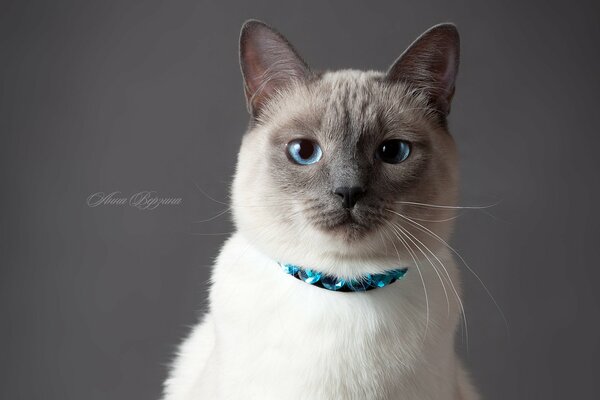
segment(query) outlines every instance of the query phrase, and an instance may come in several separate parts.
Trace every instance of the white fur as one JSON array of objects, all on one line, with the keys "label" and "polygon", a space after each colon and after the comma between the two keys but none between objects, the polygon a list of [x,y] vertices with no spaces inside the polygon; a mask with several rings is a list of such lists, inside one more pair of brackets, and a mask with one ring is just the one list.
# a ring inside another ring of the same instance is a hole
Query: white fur
[{"label": "white fur", "polygon": [[[336,293],[313,287],[284,274],[275,261],[260,252],[240,234],[235,234],[225,245],[216,263],[210,295],[210,312],[183,344],[165,389],[165,400],[236,399],[308,399],[312,400],[327,399],[474,399],[475,395],[469,386],[454,351],[454,337],[459,315],[456,301],[450,301],[450,310],[440,285],[428,285],[430,314],[427,332],[425,337],[426,317],[424,293],[416,267],[412,264],[405,279],[384,288],[365,293]],[[421,268],[426,282],[436,282],[431,268]],[[453,275],[455,270],[448,254],[441,254]],[[390,263],[397,263],[397,258],[390,258]]]}]

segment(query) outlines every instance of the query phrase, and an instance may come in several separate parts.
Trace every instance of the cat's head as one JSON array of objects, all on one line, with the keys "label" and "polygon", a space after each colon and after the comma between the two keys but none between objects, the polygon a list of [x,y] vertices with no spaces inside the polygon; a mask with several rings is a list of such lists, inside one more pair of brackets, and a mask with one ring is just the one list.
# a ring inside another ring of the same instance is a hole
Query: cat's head
[{"label": "cat's head", "polygon": [[236,226],[252,243],[275,259],[302,265],[335,264],[336,260],[384,257],[408,256],[407,246],[417,252],[418,243],[434,248],[440,244],[426,229],[445,239],[451,230],[452,212],[450,208],[421,206],[414,203],[443,206],[454,206],[457,197],[458,173],[456,150],[446,122],[454,89],[459,57],[459,38],[456,28],[450,24],[437,25],[418,38],[393,64],[387,73],[350,70],[314,73],[283,36],[261,22],[249,21],[242,28],[240,43],[240,59],[251,122],[241,147],[233,189],[233,209]]}]

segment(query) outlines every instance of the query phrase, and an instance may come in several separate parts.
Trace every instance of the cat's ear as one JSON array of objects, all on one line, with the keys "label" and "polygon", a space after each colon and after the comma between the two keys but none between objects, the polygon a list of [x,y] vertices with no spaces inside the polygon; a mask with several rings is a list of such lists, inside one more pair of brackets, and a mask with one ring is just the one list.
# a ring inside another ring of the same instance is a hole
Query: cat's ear
[{"label": "cat's ear", "polygon": [[301,58],[285,37],[267,25],[259,21],[250,20],[245,22],[241,30],[240,41],[240,61],[242,73],[244,80],[244,85],[248,108],[252,115],[256,117],[269,98],[279,90],[293,82],[307,79],[310,75],[310,70],[308,66]]},{"label": "cat's ear", "polygon": [[459,35],[455,25],[448,23],[433,26],[424,33],[396,60],[387,73],[387,79],[394,81],[406,81],[425,91],[428,95],[432,104],[445,115],[449,114],[451,101],[455,90],[455,81],[459,66],[460,44]]}]

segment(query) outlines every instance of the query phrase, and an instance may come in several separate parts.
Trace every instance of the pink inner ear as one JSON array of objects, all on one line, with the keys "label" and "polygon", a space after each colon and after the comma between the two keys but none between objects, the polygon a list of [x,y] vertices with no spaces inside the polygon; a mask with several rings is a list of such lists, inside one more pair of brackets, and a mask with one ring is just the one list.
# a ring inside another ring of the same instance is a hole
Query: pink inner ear
[{"label": "pink inner ear", "polygon": [[455,49],[448,50],[447,58],[443,72],[440,81],[441,86],[443,87],[446,93],[450,94],[453,90],[455,78],[457,74],[457,55]]},{"label": "pink inner ear", "polygon": [[285,80],[282,76],[282,72],[279,71],[274,67],[275,63],[270,66],[268,64],[269,58],[273,58],[272,55],[266,55],[262,54],[262,58],[260,52],[253,48],[248,50],[246,61],[246,95],[248,103],[254,114],[259,111],[273,94],[278,87],[285,85]]},{"label": "pink inner ear", "polygon": [[264,76],[265,70],[261,62],[258,52],[254,48],[249,46],[246,50],[244,56],[244,71],[246,87],[246,92],[247,100],[250,101],[260,86],[260,77]]},{"label": "pink inner ear", "polygon": [[253,22],[243,28],[240,46],[241,65],[246,87],[246,98],[253,115],[257,115],[260,110],[277,89],[286,85],[293,80],[305,79],[309,73],[309,68],[283,36],[262,23]]}]

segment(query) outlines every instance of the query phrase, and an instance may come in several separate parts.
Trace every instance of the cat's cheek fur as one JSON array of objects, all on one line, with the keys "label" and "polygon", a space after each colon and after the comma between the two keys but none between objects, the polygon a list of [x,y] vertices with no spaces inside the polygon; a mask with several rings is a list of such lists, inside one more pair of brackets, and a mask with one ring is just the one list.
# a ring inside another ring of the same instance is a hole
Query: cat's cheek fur
[{"label": "cat's cheek fur", "polygon": [[[458,325],[459,311],[457,303],[451,299],[449,307],[442,290],[435,290],[436,278],[430,270],[423,270],[423,279],[431,285],[426,303],[419,274],[412,270],[403,281],[365,295],[354,293],[334,293],[309,286],[283,274],[274,261],[257,250],[237,233],[225,245],[216,263],[210,295],[211,311],[183,345],[171,379],[167,382],[164,400],[234,399],[281,400],[372,399],[391,400],[476,399],[454,352],[452,334]],[[453,278],[456,279],[456,270],[448,254],[440,254]],[[429,303],[429,316],[425,307]]]}]

